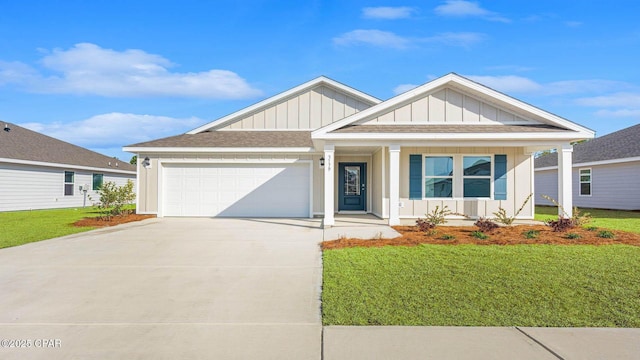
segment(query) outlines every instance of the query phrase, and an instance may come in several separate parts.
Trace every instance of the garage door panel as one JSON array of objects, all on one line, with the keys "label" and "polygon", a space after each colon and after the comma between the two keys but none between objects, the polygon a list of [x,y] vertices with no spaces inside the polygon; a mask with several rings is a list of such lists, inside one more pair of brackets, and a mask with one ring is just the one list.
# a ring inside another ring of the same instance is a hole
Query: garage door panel
[{"label": "garage door panel", "polygon": [[243,165],[233,164],[166,164],[163,170],[163,211],[165,216],[209,216],[232,217],[309,217],[310,172],[309,165],[304,163],[295,164],[247,164]]}]

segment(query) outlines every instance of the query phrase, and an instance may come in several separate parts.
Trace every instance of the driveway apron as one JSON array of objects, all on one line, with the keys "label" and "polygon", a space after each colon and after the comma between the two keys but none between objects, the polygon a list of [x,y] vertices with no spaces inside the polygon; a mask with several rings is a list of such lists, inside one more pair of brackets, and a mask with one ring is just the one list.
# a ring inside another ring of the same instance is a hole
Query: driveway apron
[{"label": "driveway apron", "polygon": [[0,352],[1,359],[319,359],[321,352],[320,292],[321,282],[321,254],[319,248],[323,233],[318,220],[173,218],[163,218],[0,250],[0,338],[3,342]]}]

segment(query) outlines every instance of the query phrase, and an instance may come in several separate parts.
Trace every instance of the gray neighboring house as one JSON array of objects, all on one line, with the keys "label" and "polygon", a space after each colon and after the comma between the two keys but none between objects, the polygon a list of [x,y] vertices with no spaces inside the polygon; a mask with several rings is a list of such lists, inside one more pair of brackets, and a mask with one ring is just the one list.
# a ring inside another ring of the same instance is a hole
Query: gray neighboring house
[{"label": "gray neighboring house", "polygon": [[127,180],[136,181],[136,167],[130,164],[60,140],[32,131],[14,124],[2,122],[0,132],[0,211],[79,207],[85,205],[91,205],[88,196],[96,197],[96,190],[104,182],[110,181],[120,185],[126,184]]},{"label": "gray neighboring house", "polygon": [[[572,171],[573,193],[573,205],[580,207],[627,210],[640,210],[640,124],[632,126],[618,131],[574,146]],[[558,191],[557,176],[557,154],[553,153],[535,159],[535,201],[537,205],[553,205],[540,196],[544,194],[556,199]]]}]

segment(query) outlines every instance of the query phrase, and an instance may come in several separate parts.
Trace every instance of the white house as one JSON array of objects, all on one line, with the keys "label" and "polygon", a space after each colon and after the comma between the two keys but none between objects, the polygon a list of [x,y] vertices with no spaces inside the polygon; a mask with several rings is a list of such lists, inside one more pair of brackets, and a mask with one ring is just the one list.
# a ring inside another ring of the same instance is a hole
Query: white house
[{"label": "white house", "polygon": [[[640,210],[640,124],[575,145],[572,169],[573,204],[579,207],[630,210]],[[557,175],[557,154],[549,154],[535,159],[535,200],[538,205],[552,205],[549,201],[544,199],[543,194],[557,199],[558,188]]]},{"label": "white house", "polygon": [[[591,130],[452,73],[385,101],[379,99],[325,77],[320,77],[181,135],[127,146],[123,150],[136,153],[141,161],[138,165],[138,211],[159,216],[300,217],[323,217],[325,226],[333,226],[335,213],[369,213],[388,220],[389,224],[398,224],[401,218],[417,218],[439,206],[472,216],[486,216],[502,207],[513,213],[534,190],[533,173],[533,154],[541,149],[557,148],[562,155],[561,164],[567,170],[571,165],[571,142],[594,137]],[[565,195],[559,198],[566,206],[571,203],[571,183],[569,173],[561,171],[559,177]],[[533,218],[535,208],[530,203],[521,214],[521,218]]]},{"label": "white house", "polygon": [[133,165],[53,138],[10,123],[0,123],[3,128],[0,131],[0,211],[80,207],[91,204],[87,196],[91,196],[97,199],[96,190],[105,182],[110,181],[122,186],[130,179],[135,181],[136,173]]}]

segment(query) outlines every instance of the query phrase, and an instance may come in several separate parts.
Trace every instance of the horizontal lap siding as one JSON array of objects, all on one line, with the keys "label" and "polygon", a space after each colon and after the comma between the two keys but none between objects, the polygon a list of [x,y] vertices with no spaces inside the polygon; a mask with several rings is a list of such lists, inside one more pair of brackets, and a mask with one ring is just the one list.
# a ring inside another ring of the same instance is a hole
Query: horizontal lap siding
[{"label": "horizontal lap siding", "polygon": [[[13,164],[0,164],[0,211],[79,207],[83,206],[84,195],[79,189],[79,185],[87,184],[91,189],[93,173],[84,170],[80,171],[70,169],[52,168]],[[64,170],[75,172],[74,185],[74,195],[64,196]],[[128,178],[135,181],[135,176],[130,176],[111,174],[95,171],[104,175],[103,181],[113,181],[120,186],[125,184]],[[96,192],[90,190],[86,193],[97,201],[98,197]],[[92,204],[87,196],[86,203],[88,207]]]},{"label": "horizontal lap siding", "polygon": [[574,205],[582,207],[629,210],[640,210],[640,162],[631,162],[618,164],[592,166],[592,196],[579,196],[579,172],[580,167],[573,168],[573,183]]},{"label": "horizontal lap siding", "polygon": [[557,170],[546,170],[544,171],[536,171],[534,176],[535,180],[535,195],[534,197],[535,205],[542,205],[553,206],[553,203],[542,197],[543,194],[557,200],[558,198],[558,179]]}]

